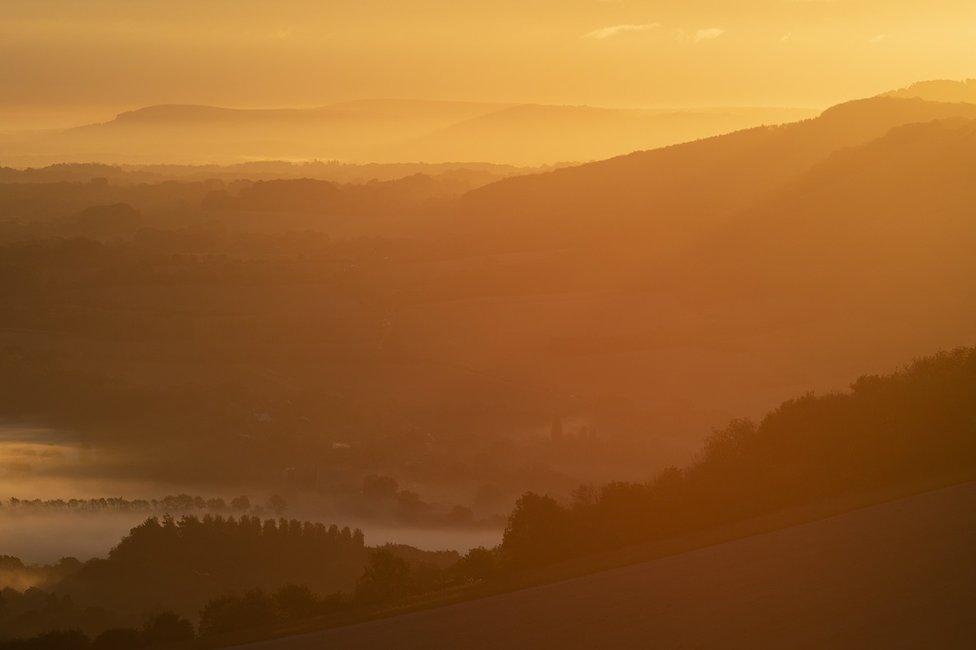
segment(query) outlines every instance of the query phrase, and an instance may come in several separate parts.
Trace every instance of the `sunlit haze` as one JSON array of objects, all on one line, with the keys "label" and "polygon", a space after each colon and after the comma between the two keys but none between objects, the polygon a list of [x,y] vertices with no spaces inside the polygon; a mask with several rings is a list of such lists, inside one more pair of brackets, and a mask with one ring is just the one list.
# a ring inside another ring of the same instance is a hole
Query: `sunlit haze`
[{"label": "sunlit haze", "polygon": [[976,638],[976,0],[0,0],[0,650],[638,650],[676,648],[972,650]]},{"label": "sunlit haze", "polygon": [[[751,105],[822,107],[851,97],[868,95],[923,79],[975,76],[972,45],[976,40],[976,4],[968,0],[944,0],[935,4],[906,0],[503,0],[481,3],[440,0],[329,0],[170,2],[4,0],[0,34],[0,116],[17,124],[62,125],[72,109],[83,122],[97,112],[106,120],[122,109],[157,103],[196,103],[246,107],[314,106],[342,100],[382,97],[574,104],[620,107]],[[33,121],[23,108],[39,109]]]}]

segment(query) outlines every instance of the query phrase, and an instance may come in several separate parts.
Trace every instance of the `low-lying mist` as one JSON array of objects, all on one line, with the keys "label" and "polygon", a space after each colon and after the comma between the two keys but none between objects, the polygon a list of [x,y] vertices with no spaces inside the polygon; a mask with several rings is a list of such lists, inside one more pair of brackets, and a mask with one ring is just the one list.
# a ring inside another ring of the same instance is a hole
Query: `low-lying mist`
[{"label": "low-lying mist", "polygon": [[[400,543],[427,549],[465,551],[476,546],[493,546],[501,539],[501,522],[495,519],[452,523],[442,518],[399,523],[383,517],[337,511],[337,501],[329,495],[292,492],[269,505],[268,487],[186,484],[116,475],[120,459],[116,452],[94,448],[63,432],[45,428],[7,425],[0,427],[0,545],[4,554],[17,557],[29,564],[54,562],[65,556],[83,560],[104,556],[129,530],[151,516],[192,514],[251,515],[266,518],[290,518],[360,528],[370,545]],[[375,477],[369,485],[373,491],[394,490],[390,496],[397,498],[395,483]],[[12,575],[0,578],[0,586],[16,587],[25,578]]]}]

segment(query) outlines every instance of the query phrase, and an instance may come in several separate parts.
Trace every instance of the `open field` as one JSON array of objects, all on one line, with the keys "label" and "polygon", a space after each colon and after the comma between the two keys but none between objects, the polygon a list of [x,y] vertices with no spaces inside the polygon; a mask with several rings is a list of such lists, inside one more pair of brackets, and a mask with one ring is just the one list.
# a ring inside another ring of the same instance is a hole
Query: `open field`
[{"label": "open field", "polygon": [[375,621],[243,646],[256,650],[302,650],[308,648],[661,648],[969,648],[976,642],[976,553],[976,483],[966,483],[842,514],[835,517],[557,583]]}]

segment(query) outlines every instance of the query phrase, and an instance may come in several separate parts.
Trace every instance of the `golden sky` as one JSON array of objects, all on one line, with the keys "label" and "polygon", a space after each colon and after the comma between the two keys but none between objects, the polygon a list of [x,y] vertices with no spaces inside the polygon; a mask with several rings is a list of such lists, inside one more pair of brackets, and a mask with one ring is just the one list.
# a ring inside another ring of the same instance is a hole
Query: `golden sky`
[{"label": "golden sky", "polygon": [[270,3],[247,0],[87,0],[0,0],[0,113],[8,127],[29,119],[103,112],[107,118],[120,109],[156,103],[203,103],[234,106],[305,106],[364,97],[405,97],[630,106],[761,105],[821,106],[931,78],[976,77],[976,0],[488,0],[278,0]]}]

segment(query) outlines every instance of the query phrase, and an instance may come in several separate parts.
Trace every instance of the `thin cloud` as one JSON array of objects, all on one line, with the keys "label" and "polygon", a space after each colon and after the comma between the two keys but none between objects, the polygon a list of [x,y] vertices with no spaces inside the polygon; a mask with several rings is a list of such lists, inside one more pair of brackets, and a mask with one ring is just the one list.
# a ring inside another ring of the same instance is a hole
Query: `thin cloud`
[{"label": "thin cloud", "polygon": [[723,28],[714,28],[701,29],[696,32],[693,39],[695,43],[696,43],[717,38],[726,32]]},{"label": "thin cloud", "polygon": [[891,35],[886,33],[882,33],[874,36],[869,39],[869,43],[875,45],[880,44],[890,39]]},{"label": "thin cloud", "polygon": [[629,33],[636,33],[649,31],[660,27],[660,23],[649,23],[645,24],[621,24],[597,29],[583,35],[581,38],[588,39],[602,40]]}]

